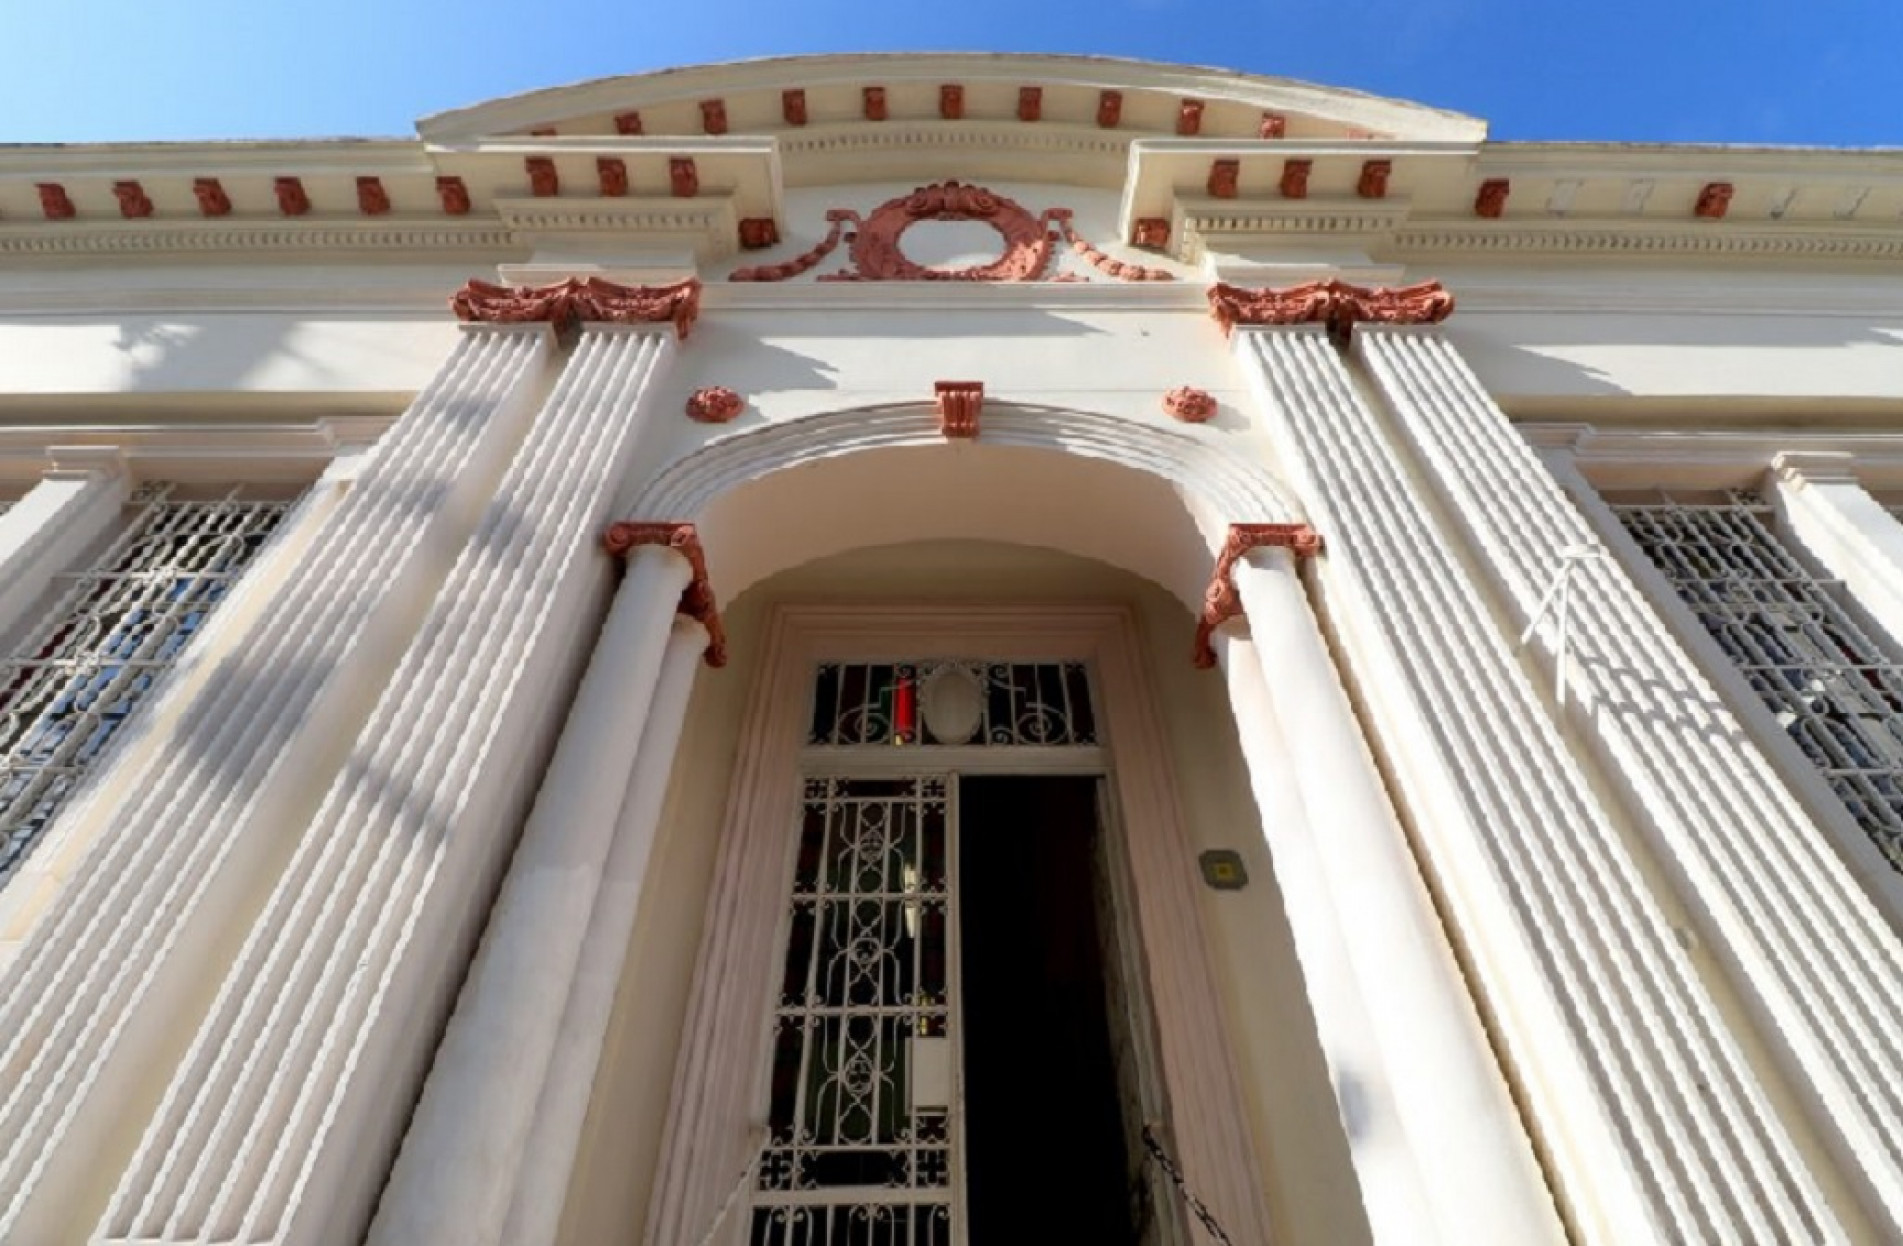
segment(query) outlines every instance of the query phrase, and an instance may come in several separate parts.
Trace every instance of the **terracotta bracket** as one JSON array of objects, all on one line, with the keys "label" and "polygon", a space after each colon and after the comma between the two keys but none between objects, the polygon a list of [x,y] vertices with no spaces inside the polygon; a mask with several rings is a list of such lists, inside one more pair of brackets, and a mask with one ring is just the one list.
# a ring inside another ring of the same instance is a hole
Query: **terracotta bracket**
[{"label": "terracotta bracket", "polygon": [[1434,324],[1445,320],[1454,311],[1455,299],[1437,280],[1401,287],[1361,287],[1337,280],[1323,280],[1282,288],[1248,289],[1221,283],[1212,286],[1208,294],[1213,314],[1227,336],[1237,326],[1261,326],[1322,324],[1337,345],[1345,345],[1354,325],[1363,322],[1402,325]]},{"label": "terracotta bracket", "polygon": [[934,384],[940,432],[948,439],[974,439],[978,436],[980,419],[984,398],[984,386],[982,382],[957,381],[939,381]]},{"label": "terracotta bracket", "polygon": [[1215,630],[1230,619],[1242,616],[1244,611],[1233,577],[1235,563],[1257,548],[1287,548],[1296,558],[1315,557],[1323,551],[1322,537],[1306,523],[1231,524],[1208,586],[1195,637],[1194,664],[1199,669],[1212,668],[1217,660],[1212,641]]},{"label": "terracotta bracket", "polygon": [[698,314],[701,283],[692,278],[667,286],[627,286],[592,277],[584,279],[574,278],[541,287],[507,287],[472,279],[450,299],[450,307],[460,321],[483,323],[549,322],[558,332],[578,322],[594,321],[619,324],[672,323],[681,341],[687,339]]},{"label": "terracotta bracket", "polygon": [[662,546],[673,550],[687,559],[693,576],[680,596],[676,611],[702,623],[709,638],[703,657],[708,667],[725,667],[728,657],[725,633],[716,598],[709,581],[704,554],[695,526],[685,522],[616,522],[608,528],[601,540],[605,551],[624,565],[630,552],[642,546]]}]

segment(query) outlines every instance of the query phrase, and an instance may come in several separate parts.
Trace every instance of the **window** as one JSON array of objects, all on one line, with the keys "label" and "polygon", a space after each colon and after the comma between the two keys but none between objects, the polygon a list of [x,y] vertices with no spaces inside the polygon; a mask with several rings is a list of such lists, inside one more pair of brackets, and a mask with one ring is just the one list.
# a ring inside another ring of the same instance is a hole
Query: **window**
[{"label": "window", "polygon": [[195,636],[284,517],[289,501],[248,499],[240,489],[209,500],[188,500],[176,486],[147,486],[132,501],[124,525],[88,568],[57,577],[53,604],[0,662],[0,885],[13,873],[77,788],[86,770]]},{"label": "window", "polygon": [[1755,493],[1731,492],[1716,497],[1685,499],[1662,494],[1643,502],[1607,499],[1629,534],[1665,576],[1803,753],[1819,770],[1854,818],[1894,867],[1903,872],[1903,668],[1845,604],[1841,582],[1813,574],[1786,548],[1772,527],[1769,508]]}]

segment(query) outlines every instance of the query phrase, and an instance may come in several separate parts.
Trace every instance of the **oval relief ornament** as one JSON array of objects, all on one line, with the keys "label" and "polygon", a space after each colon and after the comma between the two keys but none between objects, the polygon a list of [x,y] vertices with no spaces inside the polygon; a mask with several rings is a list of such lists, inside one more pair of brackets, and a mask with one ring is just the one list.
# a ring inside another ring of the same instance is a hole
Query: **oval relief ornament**
[{"label": "oval relief ornament", "polygon": [[1207,421],[1217,412],[1218,406],[1217,400],[1205,390],[1188,386],[1180,386],[1167,391],[1163,398],[1163,407],[1168,414],[1180,421],[1188,423],[1201,423]]},{"label": "oval relief ornament", "polygon": [[982,726],[985,702],[985,688],[981,679],[970,670],[957,666],[946,666],[932,673],[921,682],[919,691],[920,707],[924,723],[934,742],[944,745],[962,745],[974,738]]},{"label": "oval relief ornament", "polygon": [[687,400],[685,409],[688,416],[696,422],[714,424],[726,423],[736,417],[744,409],[745,401],[738,393],[726,387],[712,386],[695,390]]}]

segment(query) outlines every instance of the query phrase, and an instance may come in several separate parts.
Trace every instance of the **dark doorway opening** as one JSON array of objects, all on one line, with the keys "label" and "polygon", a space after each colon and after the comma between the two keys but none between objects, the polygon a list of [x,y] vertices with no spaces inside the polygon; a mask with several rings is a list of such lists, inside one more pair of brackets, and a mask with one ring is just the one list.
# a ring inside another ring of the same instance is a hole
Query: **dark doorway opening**
[{"label": "dark doorway opening", "polygon": [[1093,862],[1098,832],[1095,779],[1078,776],[963,777],[959,785],[959,893],[967,1215],[972,1246],[1012,1246],[1016,1243],[1076,1243],[1080,1246],[1137,1246],[1131,1180],[1112,1044]]}]

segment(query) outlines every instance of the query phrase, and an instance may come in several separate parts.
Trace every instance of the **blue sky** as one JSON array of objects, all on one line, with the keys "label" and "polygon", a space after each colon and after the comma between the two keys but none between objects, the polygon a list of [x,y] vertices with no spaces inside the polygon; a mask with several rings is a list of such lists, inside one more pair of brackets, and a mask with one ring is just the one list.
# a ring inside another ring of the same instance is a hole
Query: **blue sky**
[{"label": "blue sky", "polygon": [[1484,116],[1495,138],[1903,146],[1903,0],[1616,0],[1572,4],[1546,0],[822,0],[572,0],[512,3],[490,0],[0,0],[0,142],[409,135],[417,117],[532,88],[687,63],[820,51],[987,50],[1106,54],[1217,65],[1370,91]]}]

